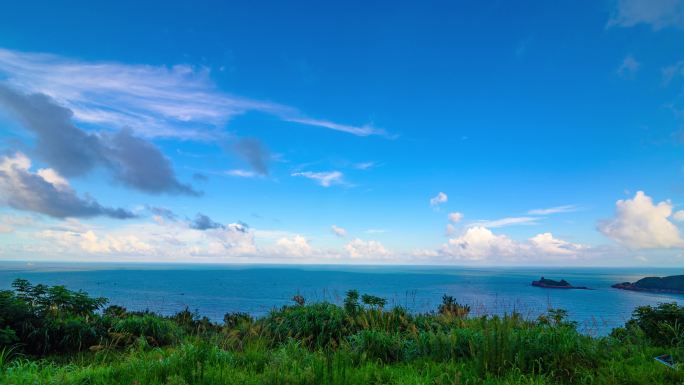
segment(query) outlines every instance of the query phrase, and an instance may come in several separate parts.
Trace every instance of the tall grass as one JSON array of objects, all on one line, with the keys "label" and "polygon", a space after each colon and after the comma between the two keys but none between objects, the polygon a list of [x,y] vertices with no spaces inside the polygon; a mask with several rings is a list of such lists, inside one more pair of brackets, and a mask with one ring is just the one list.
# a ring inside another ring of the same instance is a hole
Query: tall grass
[{"label": "tall grass", "polygon": [[[137,313],[118,307],[86,314],[37,313],[21,299],[5,293],[3,298],[12,305],[12,313],[0,307],[0,328],[29,341],[36,337],[13,328],[12,315],[32,320],[29,324],[38,334],[44,327],[51,338],[60,336],[54,330],[66,330],[69,337],[58,342],[48,341],[52,350],[46,355],[10,338],[0,349],[0,385],[43,385],[124,384],[128,385],[305,384],[460,384],[594,384],[605,385],[642,384],[684,384],[684,371],[671,369],[654,361],[653,356],[669,353],[677,355],[683,348],[681,308],[670,305],[636,310],[632,321],[609,336],[597,338],[581,334],[563,311],[553,310],[538,319],[527,319],[516,313],[503,316],[469,316],[469,308],[446,296],[442,305],[434,313],[412,314],[400,308],[385,308],[382,300],[350,291],[342,307],[325,302],[307,303],[299,297],[294,305],[273,310],[268,316],[255,320],[241,313],[226,314],[224,324],[214,324],[186,309],[169,318],[146,312]],[[78,320],[74,329],[54,329],[54,321]],[[92,346],[84,345],[89,339],[78,333],[95,332],[96,340]],[[21,294],[30,299],[30,285],[24,282]],[[61,289],[61,299],[70,297]],[[64,309],[74,308],[63,302]],[[644,329],[652,325],[658,330]]]}]

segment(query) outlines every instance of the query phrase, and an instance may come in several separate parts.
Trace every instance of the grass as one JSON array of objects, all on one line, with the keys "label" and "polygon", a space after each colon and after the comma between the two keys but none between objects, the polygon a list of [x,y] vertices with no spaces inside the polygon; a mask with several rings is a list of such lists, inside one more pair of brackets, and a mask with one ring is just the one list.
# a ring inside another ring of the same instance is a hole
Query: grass
[{"label": "grass", "polygon": [[[435,312],[427,314],[410,314],[400,308],[386,309],[378,297],[363,297],[352,291],[342,307],[325,302],[307,304],[299,297],[295,305],[273,310],[268,316],[255,320],[241,313],[227,314],[225,324],[215,324],[186,310],[170,317],[128,311],[119,307],[83,313],[74,321],[75,313],[44,312],[40,309],[54,309],[49,304],[40,308],[22,307],[20,302],[39,303],[25,293],[10,307],[0,307],[0,325],[11,337],[0,350],[0,385],[69,385],[124,384],[128,385],[307,384],[471,384],[604,384],[608,385],[643,384],[684,384],[684,371],[669,369],[652,358],[665,353],[680,357],[684,347],[680,326],[684,318],[684,308],[671,304],[635,311],[634,319],[608,336],[597,338],[581,334],[563,311],[552,311],[537,319],[525,319],[519,315],[469,317],[467,308],[448,296]],[[98,338],[94,345],[82,347],[92,336],[79,340],[84,329]],[[25,342],[40,337],[42,350],[34,350]],[[43,335],[61,337],[59,343],[44,340]],[[639,326],[649,324],[658,328],[650,331]],[[29,332],[12,325],[36,328]],[[58,323],[54,317],[71,321]],[[68,335],[56,333],[53,327]],[[15,298],[5,292],[5,298]]]}]

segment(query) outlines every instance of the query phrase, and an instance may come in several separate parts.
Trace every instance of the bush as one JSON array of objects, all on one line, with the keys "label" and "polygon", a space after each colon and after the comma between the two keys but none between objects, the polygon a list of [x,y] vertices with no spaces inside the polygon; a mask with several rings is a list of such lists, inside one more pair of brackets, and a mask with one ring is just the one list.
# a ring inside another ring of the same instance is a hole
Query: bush
[{"label": "bush", "polygon": [[14,291],[0,291],[0,347],[20,343],[24,352],[42,355],[54,353],[79,351],[98,343],[103,335],[102,331],[97,327],[100,317],[96,312],[107,303],[106,299],[89,297],[87,293],[70,291],[63,286],[32,285],[27,280],[17,279],[12,284]]},{"label": "bush", "polygon": [[453,296],[448,296],[445,294],[442,298],[442,304],[439,306],[438,311],[440,314],[458,317],[465,317],[469,315],[471,308],[467,305],[462,305],[457,302],[456,301]]},{"label": "bush", "polygon": [[264,321],[264,325],[274,342],[281,343],[290,338],[300,340],[306,347],[313,348],[338,347],[341,339],[346,336],[348,325],[346,315],[341,308],[333,304],[324,302],[303,306],[285,306],[280,310],[272,312]]},{"label": "bush", "polygon": [[634,326],[638,327],[652,343],[662,346],[673,347],[684,345],[684,307],[680,307],[677,303],[662,303],[657,306],[642,306],[635,309],[632,315],[632,319],[628,320],[627,327]]},{"label": "bush", "polygon": [[234,312],[232,313],[226,313],[224,316],[224,326],[231,329],[236,327],[241,324],[245,323],[249,324],[253,322],[253,318],[249,314],[241,312]]}]

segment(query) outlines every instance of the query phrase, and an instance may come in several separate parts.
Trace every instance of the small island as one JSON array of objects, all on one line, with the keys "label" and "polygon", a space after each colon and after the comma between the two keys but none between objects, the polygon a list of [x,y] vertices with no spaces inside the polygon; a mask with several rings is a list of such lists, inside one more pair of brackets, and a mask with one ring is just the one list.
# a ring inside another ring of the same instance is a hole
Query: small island
[{"label": "small island", "polygon": [[581,286],[574,286],[562,278],[559,282],[551,279],[547,279],[542,276],[540,280],[536,281],[533,281],[531,285],[536,287],[558,289],[573,289],[592,290],[587,287]]},{"label": "small island", "polygon": [[684,294],[684,275],[674,275],[676,276],[658,277],[649,277],[643,278],[633,283],[625,282],[612,285],[613,288],[625,290],[664,293]]}]

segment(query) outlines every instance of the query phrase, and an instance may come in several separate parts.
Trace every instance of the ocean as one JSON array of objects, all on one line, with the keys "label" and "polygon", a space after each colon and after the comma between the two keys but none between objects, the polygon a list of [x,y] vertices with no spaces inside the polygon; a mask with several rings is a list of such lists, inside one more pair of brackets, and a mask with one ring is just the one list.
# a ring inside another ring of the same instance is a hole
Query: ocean
[{"label": "ocean", "polygon": [[[470,305],[474,315],[510,313],[515,310],[532,319],[552,307],[568,310],[571,319],[578,322],[581,331],[594,335],[605,335],[613,328],[624,324],[635,307],[666,302],[684,303],[684,295],[624,291],[609,287],[615,283],[638,280],[643,277],[684,274],[684,268],[481,268],[438,266],[327,266],[200,265],[60,263],[49,262],[0,262],[0,289],[8,289],[15,278],[25,278],[36,284],[63,285],[73,290],[83,290],[94,296],[108,297],[111,304],[121,305],[131,310],[149,310],[168,315],[186,308],[220,322],[226,312],[246,312],[256,316],[265,315],[272,309],[292,303],[291,298],[298,293],[309,302],[322,301],[341,303],[347,290],[352,289],[386,298],[390,306],[402,306],[413,312],[435,311],[444,294],[454,296],[459,303]],[[577,286],[586,286],[596,290],[558,290],[533,287],[529,284],[542,276],[553,279],[564,279]]]}]

